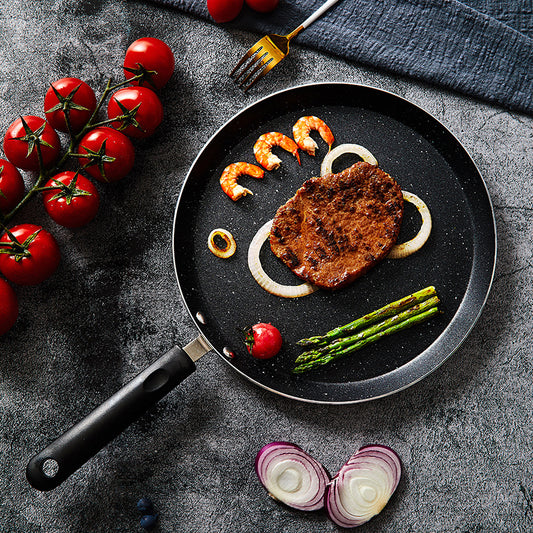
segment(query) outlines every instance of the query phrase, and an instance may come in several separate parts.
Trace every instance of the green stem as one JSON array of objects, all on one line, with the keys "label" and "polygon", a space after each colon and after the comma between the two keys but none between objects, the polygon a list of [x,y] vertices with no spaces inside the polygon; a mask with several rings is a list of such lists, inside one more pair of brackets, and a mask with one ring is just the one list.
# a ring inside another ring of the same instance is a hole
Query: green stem
[{"label": "green stem", "polygon": [[360,329],[376,322],[382,319],[395,314],[413,305],[421,302],[437,294],[434,286],[430,286],[407,296],[397,301],[390,303],[379,309],[374,311],[343,326],[334,329],[321,336],[316,336],[300,340],[296,343],[302,346],[319,345],[324,344],[330,341],[355,332]]},{"label": "green stem", "polygon": [[338,339],[324,346],[304,352],[298,356],[295,362],[300,364],[306,362],[316,359],[329,352],[332,353],[342,349],[382,331],[388,328],[438,305],[440,299],[436,296],[434,296],[397,314],[365,329],[353,335]]},{"label": "green stem", "polygon": [[415,316],[401,322],[371,336],[359,341],[348,347],[332,353],[328,353],[319,358],[300,365],[296,367],[291,371],[294,373],[302,373],[320,367],[345,355],[347,355],[359,350],[365,346],[373,343],[387,336],[411,327],[427,320],[434,316],[440,312],[437,307],[433,307],[428,310]]},{"label": "green stem", "polygon": [[35,183],[26,193],[20,202],[8,213],[2,217],[2,224],[7,225],[11,220],[20,210],[35,194],[39,192],[43,181],[56,174],[63,168],[67,161],[72,155],[79,142],[88,131],[96,127],[110,123],[121,118],[119,117],[98,122],[93,122],[110,93],[143,77],[142,73],[124,81],[111,86],[111,79],[109,79],[92,115],[78,134],[73,134],[69,125],[69,133],[70,141],[68,149],[63,155],[55,166],[47,170],[43,169],[42,158],[39,145],[37,145],[39,162],[39,174]]}]

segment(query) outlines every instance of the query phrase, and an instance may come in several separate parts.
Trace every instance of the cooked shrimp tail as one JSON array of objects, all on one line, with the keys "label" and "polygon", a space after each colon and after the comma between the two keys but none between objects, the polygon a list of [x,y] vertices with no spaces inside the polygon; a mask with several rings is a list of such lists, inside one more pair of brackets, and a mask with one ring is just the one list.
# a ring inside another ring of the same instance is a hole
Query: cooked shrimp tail
[{"label": "cooked shrimp tail", "polygon": [[313,157],[318,146],[314,139],[310,135],[311,130],[317,130],[321,137],[328,145],[330,150],[334,141],[334,137],[330,129],[323,120],[315,116],[303,116],[293,125],[293,136],[298,147]]},{"label": "cooked shrimp tail", "polygon": [[300,165],[300,158],[297,145],[290,137],[278,132],[270,132],[260,136],[254,146],[254,154],[258,163],[268,170],[272,170],[278,168],[282,162],[276,155],[272,153],[272,147],[277,146],[291,153],[297,160]]},{"label": "cooked shrimp tail", "polygon": [[220,178],[220,183],[223,191],[234,201],[235,201],[248,194],[254,194],[249,189],[245,188],[238,184],[238,178],[243,175],[245,175],[260,179],[264,177],[264,170],[258,166],[244,162],[238,162],[228,165],[224,170]]}]

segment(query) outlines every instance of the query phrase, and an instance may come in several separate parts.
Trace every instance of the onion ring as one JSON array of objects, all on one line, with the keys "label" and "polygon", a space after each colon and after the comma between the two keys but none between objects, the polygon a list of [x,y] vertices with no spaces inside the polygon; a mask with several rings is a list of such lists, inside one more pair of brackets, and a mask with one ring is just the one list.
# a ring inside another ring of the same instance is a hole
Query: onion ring
[{"label": "onion ring", "polygon": [[350,143],[340,145],[331,150],[324,158],[321,165],[321,176],[332,172],[332,165],[335,159],[346,153],[353,153],[361,157],[364,161],[373,165],[378,166],[378,162],[371,152],[363,146],[355,144],[348,144]]},{"label": "onion ring", "polygon": [[420,198],[412,193],[403,190],[402,193],[404,200],[411,203],[416,207],[422,218],[422,224],[420,229],[415,237],[403,243],[394,245],[387,257],[394,259],[399,259],[404,258],[418,251],[426,242],[432,230],[432,218],[428,207]]},{"label": "onion ring", "polygon": [[[236,242],[234,238],[231,233],[226,230],[221,228],[213,229],[208,238],[208,247],[211,252],[218,257],[225,259],[231,257],[235,253],[236,249]],[[215,241],[216,236],[220,238],[226,243],[224,248],[219,247]]]},{"label": "onion ring", "polygon": [[274,295],[287,298],[294,298],[308,295],[316,291],[317,287],[309,283],[304,283],[296,286],[290,285],[282,285],[272,280],[265,272],[260,261],[259,254],[262,246],[269,236],[273,220],[270,220],[261,227],[251,241],[248,252],[248,265],[251,273],[254,278],[261,287],[268,292]]},{"label": "onion ring", "polygon": [[267,444],[258,452],[255,462],[255,469],[259,479],[271,497],[293,508],[305,511],[314,511],[324,508],[324,495],[330,479],[324,466],[298,446],[288,442],[278,441]]},{"label": "onion ring", "polygon": [[351,456],[328,485],[325,498],[327,511],[330,518],[338,525],[345,528],[351,528],[359,526],[367,522],[374,516],[381,512],[396,489],[400,480],[402,470],[400,458],[390,447],[379,445],[370,445],[362,448]]}]

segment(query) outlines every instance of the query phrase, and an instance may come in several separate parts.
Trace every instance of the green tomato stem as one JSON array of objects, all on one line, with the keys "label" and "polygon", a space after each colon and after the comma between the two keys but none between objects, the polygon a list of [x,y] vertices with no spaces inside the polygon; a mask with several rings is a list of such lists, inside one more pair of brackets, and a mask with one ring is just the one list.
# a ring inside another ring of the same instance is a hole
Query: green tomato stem
[{"label": "green tomato stem", "polygon": [[[1,224],[4,228],[31,198],[37,193],[42,191],[41,187],[43,182],[60,171],[66,163],[75,153],[75,149],[84,135],[90,130],[96,127],[103,126],[119,120],[127,119],[127,116],[122,115],[112,119],[108,119],[98,122],[94,122],[102,106],[109,95],[111,93],[122,87],[126,86],[137,80],[142,79],[143,75],[142,73],[111,86],[111,79],[108,80],[105,88],[97,103],[95,109],[87,122],[77,134],[73,134],[68,113],[66,116],[67,125],[70,142],[68,148],[55,166],[48,169],[43,169],[43,161],[39,143],[36,144],[39,164],[39,173],[35,183],[26,193],[19,203],[8,213],[1,216]],[[82,170],[81,166],[78,170]]]}]

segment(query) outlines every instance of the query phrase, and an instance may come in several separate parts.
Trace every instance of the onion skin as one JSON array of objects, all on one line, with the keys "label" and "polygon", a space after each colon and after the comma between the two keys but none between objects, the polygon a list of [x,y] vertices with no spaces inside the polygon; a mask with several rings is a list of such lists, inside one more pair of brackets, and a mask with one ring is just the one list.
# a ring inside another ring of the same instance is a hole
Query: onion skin
[{"label": "onion skin", "polygon": [[[326,506],[330,519],[338,525],[345,528],[351,528],[359,526],[367,522],[384,508],[397,487],[401,476],[401,462],[399,457],[390,447],[379,445],[369,445],[362,448],[350,457],[327,487],[325,498]],[[354,511],[354,507],[360,508]]]},{"label": "onion skin", "polygon": [[[255,460],[255,470],[259,479],[271,497],[295,509],[307,511],[315,511],[323,508],[325,503],[324,497],[330,477],[325,468],[315,459],[298,446],[292,443],[284,441],[275,441],[264,446],[258,453]],[[310,485],[301,492],[300,489],[305,479],[294,478],[298,468],[306,474]],[[283,482],[282,475],[289,473],[288,485],[285,490],[281,485]]]}]

